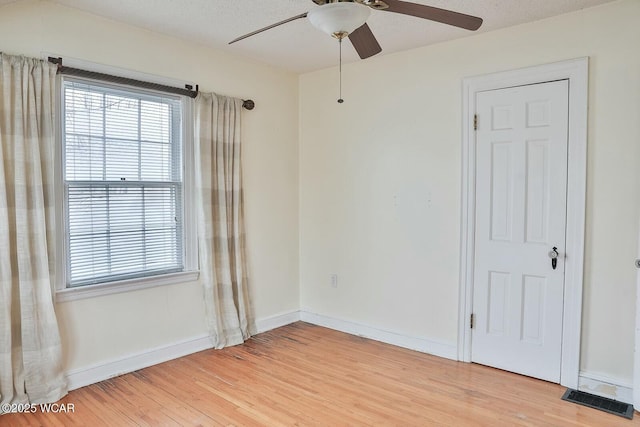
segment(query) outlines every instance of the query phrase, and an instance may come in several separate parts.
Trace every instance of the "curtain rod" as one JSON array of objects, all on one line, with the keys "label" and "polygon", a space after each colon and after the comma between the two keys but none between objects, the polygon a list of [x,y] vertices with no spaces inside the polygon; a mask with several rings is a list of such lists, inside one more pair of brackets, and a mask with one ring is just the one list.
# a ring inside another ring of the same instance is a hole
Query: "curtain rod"
[{"label": "curtain rod", "polygon": [[[62,62],[62,58],[48,57],[48,61],[58,66],[58,73],[62,74],[88,78],[109,82],[144,88],[186,96],[193,98],[197,96],[199,89],[198,84],[193,91],[193,86],[188,84],[183,88],[154,83],[102,73],[85,70],[71,67],[63,66]],[[255,106],[254,100],[243,100],[243,109],[252,110]]]}]

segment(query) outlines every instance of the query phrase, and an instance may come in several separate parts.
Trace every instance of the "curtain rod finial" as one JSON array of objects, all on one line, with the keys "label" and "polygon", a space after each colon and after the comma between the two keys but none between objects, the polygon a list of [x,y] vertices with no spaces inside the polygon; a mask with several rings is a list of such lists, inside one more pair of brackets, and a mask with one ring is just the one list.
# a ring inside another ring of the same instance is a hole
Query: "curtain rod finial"
[{"label": "curtain rod finial", "polygon": [[254,109],[255,108],[255,104],[253,100],[243,100],[243,104],[242,106],[249,111]]}]

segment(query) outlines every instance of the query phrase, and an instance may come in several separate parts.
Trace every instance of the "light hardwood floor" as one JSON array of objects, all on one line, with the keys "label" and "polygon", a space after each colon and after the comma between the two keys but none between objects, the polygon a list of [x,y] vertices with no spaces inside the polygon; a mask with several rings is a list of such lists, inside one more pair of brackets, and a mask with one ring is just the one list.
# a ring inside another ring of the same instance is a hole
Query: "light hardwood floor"
[{"label": "light hardwood floor", "polygon": [[617,426],[640,425],[638,418],[632,421],[560,400],[565,387],[478,365],[455,362],[299,322],[254,337],[243,345],[221,350],[208,350],[112,379],[71,392],[62,402],[75,404],[75,412],[66,414],[8,414],[0,417],[0,425],[57,426],[81,425],[86,426],[162,425],[245,426],[352,426],[365,425],[388,426]]}]

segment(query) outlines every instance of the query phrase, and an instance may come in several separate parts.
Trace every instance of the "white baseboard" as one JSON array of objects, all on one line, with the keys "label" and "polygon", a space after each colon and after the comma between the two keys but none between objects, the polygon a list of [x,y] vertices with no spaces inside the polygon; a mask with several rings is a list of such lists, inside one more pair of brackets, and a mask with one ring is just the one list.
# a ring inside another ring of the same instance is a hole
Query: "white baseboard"
[{"label": "white baseboard", "polygon": [[581,371],[579,375],[578,388],[581,391],[600,396],[631,404],[633,403],[633,386],[630,382],[620,379],[597,373],[585,371]]},{"label": "white baseboard", "polygon": [[[71,370],[65,373],[70,391],[111,378],[171,360],[194,353],[212,348],[212,344],[208,335],[202,335],[171,344],[128,355],[121,358],[107,361],[84,368]],[[293,311],[256,320],[256,333],[260,333],[295,322],[299,320],[299,311]]]},{"label": "white baseboard", "polygon": [[190,354],[212,348],[212,343],[208,335],[202,335],[179,342],[137,353],[84,368],[68,371],[66,374],[69,390],[72,390],[128,373]]},{"label": "white baseboard", "polygon": [[[262,333],[300,320],[317,325],[401,347],[457,361],[457,349],[455,344],[449,344],[389,331],[358,323],[305,311],[296,310],[256,320],[256,333]],[[201,351],[213,348],[208,335],[202,335],[185,340],[79,369],[66,372],[69,391],[111,378]],[[633,403],[633,388],[630,382],[597,373],[582,371],[579,377],[579,390],[627,403]]]},{"label": "white baseboard", "polygon": [[298,321],[300,320],[300,313],[297,309],[292,311],[286,312],[279,314],[260,319],[256,321],[256,333],[260,333],[275,329]]},{"label": "white baseboard", "polygon": [[300,320],[306,322],[351,334],[360,336],[378,341],[397,346],[453,360],[457,360],[457,348],[455,344],[449,344],[411,336],[395,332],[383,330],[378,328],[361,324],[346,320],[335,318],[314,313],[307,311],[300,311]]}]

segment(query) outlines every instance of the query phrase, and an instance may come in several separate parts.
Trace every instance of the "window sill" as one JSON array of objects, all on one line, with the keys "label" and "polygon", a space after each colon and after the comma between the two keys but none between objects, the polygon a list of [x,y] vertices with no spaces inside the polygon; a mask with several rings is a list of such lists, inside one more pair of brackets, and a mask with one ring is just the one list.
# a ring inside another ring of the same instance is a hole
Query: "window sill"
[{"label": "window sill", "polygon": [[56,303],[97,297],[101,296],[140,290],[154,287],[184,283],[196,281],[199,277],[199,271],[193,271],[189,272],[182,272],[150,277],[133,279],[107,283],[70,288],[60,289],[56,291]]}]

